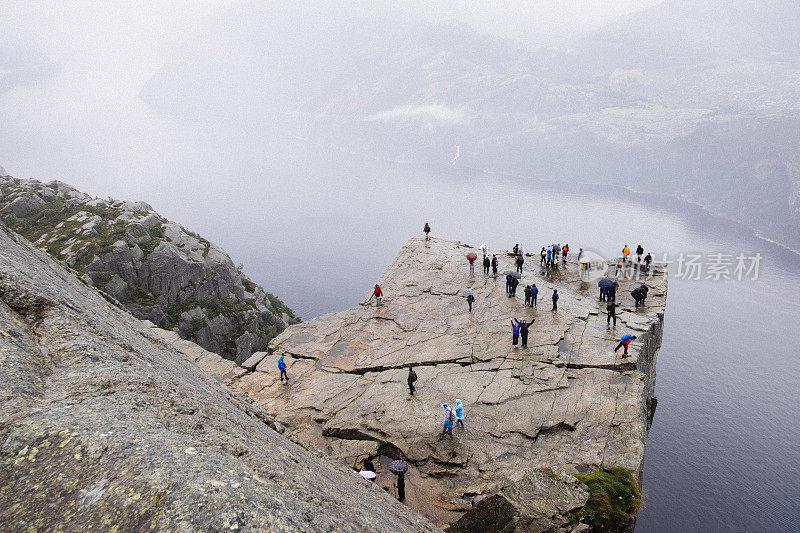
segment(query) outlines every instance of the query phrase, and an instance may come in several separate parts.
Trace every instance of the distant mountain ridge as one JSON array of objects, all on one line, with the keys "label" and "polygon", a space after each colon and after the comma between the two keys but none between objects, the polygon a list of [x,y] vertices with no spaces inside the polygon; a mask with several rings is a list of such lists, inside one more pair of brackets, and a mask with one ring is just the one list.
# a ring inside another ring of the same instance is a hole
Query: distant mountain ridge
[{"label": "distant mountain ridge", "polygon": [[97,199],[59,181],[47,183],[4,176],[0,180],[0,219],[12,229],[75,270],[84,282],[94,285],[120,302],[137,318],[148,320],[229,359],[241,362],[257,351],[265,349],[271,339],[291,324],[300,322],[291,310],[279,299],[251,281],[221,248],[176,223],[162,218],[147,203]]},{"label": "distant mountain ridge", "polygon": [[241,146],[254,138],[274,144],[288,139],[299,153],[325,151],[409,163],[428,169],[444,168],[459,145],[458,167],[571,183],[605,183],[692,200],[713,213],[747,224],[761,235],[800,250],[800,162],[795,133],[800,130],[800,51],[791,39],[800,33],[800,3],[775,0],[752,2],[742,0],[669,0],[549,49],[529,49],[516,42],[479,34],[468,27],[450,24],[413,24],[387,20],[357,20],[344,11],[308,12],[287,3],[237,5],[220,12],[220,19],[202,29],[205,43],[200,51],[188,46],[154,75],[140,96],[154,110],[180,120],[198,120],[216,128],[222,123]]}]

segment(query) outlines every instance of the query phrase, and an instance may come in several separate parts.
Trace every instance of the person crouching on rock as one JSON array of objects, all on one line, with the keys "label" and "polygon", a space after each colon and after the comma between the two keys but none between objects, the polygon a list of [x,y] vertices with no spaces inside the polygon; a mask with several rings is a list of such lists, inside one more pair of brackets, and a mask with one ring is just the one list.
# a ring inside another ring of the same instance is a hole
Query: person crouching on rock
[{"label": "person crouching on rock", "polygon": [[[288,384],[288,375],[286,371],[286,365],[284,359],[284,355],[281,355],[278,361],[278,368],[280,372],[280,379],[283,384]],[[284,382],[284,377],[286,381]]]},{"label": "person crouching on rock", "polygon": [[454,410],[456,421],[464,430],[464,421],[463,404],[461,400],[457,398]]},{"label": "person crouching on rock", "polygon": [[512,331],[512,344],[516,347],[518,343],[521,324],[517,319],[513,318],[511,319]]},{"label": "person crouching on rock", "polygon": [[615,354],[620,347],[624,347],[624,352],[622,356],[624,358],[628,356],[628,347],[631,341],[637,338],[635,335],[627,334],[622,336],[619,343],[615,349],[614,348]]},{"label": "person crouching on rock", "polygon": [[376,306],[377,306],[381,305],[381,301],[383,296],[382,290],[378,284],[376,284],[374,288],[373,296],[376,298]]},{"label": "person crouching on rock", "polygon": [[444,414],[443,427],[440,437],[447,433],[452,436],[453,416],[452,409],[446,403],[442,405],[445,412]]}]

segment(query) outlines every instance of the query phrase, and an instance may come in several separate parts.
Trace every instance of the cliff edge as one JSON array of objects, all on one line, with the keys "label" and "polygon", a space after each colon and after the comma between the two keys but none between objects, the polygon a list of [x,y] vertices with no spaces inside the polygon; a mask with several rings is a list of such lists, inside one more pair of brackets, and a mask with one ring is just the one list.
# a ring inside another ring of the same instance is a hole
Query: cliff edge
[{"label": "cliff edge", "polygon": [[[388,459],[405,459],[411,467],[406,477],[407,505],[440,524],[453,524],[468,512],[487,506],[480,501],[494,494],[519,492],[513,484],[536,485],[541,502],[552,496],[550,504],[525,510],[505,499],[506,519],[490,523],[498,531],[516,519],[522,531],[570,531],[587,519],[587,486],[577,484],[576,474],[612,471],[634,480],[640,480],[648,431],[654,408],[655,358],[660,345],[666,299],[666,276],[659,265],[647,280],[620,280],[617,327],[606,326],[605,303],[599,303],[597,281],[581,281],[575,259],[548,273],[533,256],[527,259],[516,299],[507,297],[504,277],[483,276],[479,264],[471,275],[465,255],[474,248],[452,240],[411,238],[379,281],[386,298],[380,307],[366,295],[360,307],[327,315],[290,327],[272,341],[272,355],[257,353],[230,385],[251,395],[296,437],[353,468],[370,453],[383,456],[377,481],[390,489],[395,477],[386,470]],[[452,435],[441,436],[444,403],[453,404],[457,398],[464,402],[465,428],[455,427]],[[512,346],[510,318],[533,322],[527,348]],[[539,289],[538,308],[522,306],[522,288],[535,281]],[[630,290],[643,283],[650,286],[646,306],[636,308]],[[628,359],[613,350],[624,333],[636,334]],[[278,355],[287,356],[289,385],[280,383],[275,363]],[[409,365],[417,373],[416,393],[411,397],[406,381]],[[476,297],[472,314],[460,291],[471,287]],[[497,252],[501,271],[514,268],[508,254]],[[557,311],[550,311],[553,288],[561,294]],[[632,495],[625,517],[634,517],[638,502]]]}]

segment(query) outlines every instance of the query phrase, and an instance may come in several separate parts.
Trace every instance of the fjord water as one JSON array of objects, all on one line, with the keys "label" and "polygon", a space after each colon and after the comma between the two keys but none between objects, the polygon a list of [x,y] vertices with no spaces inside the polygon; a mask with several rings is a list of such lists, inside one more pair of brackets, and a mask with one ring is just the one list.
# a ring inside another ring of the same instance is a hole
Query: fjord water
[{"label": "fjord water", "polygon": [[800,342],[800,257],[751,235],[746,229],[682,204],[618,190],[545,187],[514,179],[444,168],[433,175],[403,166],[372,163],[308,174],[277,186],[218,189],[201,208],[206,217],[175,213],[176,218],[224,246],[255,280],[284,299],[304,319],[352,307],[367,293],[410,235],[420,234],[425,221],[431,223],[433,236],[457,239],[476,246],[486,241],[491,248],[509,248],[520,242],[531,253],[552,242],[569,243],[573,262],[580,246],[610,256],[627,244],[633,249],[640,243],[657,258],[685,253],[763,254],[757,281],[670,280],[662,348],[658,356],[656,392],[660,400],[648,440],[644,472],[646,500],[637,524],[637,532],[698,531],[795,531],[800,517],[800,363],[797,359]]}]

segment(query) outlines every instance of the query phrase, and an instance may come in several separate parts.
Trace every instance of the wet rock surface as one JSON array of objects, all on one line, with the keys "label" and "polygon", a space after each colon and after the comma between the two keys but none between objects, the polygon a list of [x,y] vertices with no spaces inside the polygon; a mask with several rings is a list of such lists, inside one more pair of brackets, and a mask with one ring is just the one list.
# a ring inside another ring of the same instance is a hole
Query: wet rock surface
[{"label": "wet rock surface", "polygon": [[246,360],[253,352],[265,349],[269,341],[289,324],[299,321],[280,300],[251,281],[221,248],[174,222],[162,218],[146,203],[94,198],[57,180],[46,185],[37,181],[0,177],[0,218],[10,227],[58,260],[79,272],[87,283],[94,285],[123,304],[134,315],[175,331],[209,350],[239,362]]},{"label": "wet rock surface", "polygon": [[[490,495],[504,482],[531,468],[556,467],[565,472],[620,466],[641,473],[655,378],[655,359],[660,344],[667,283],[660,266],[649,280],[619,280],[617,326],[607,326],[604,301],[599,303],[597,281],[582,281],[573,255],[566,265],[547,273],[535,258],[528,257],[516,298],[507,298],[504,279],[469,272],[465,254],[476,249],[452,240],[411,238],[379,281],[386,298],[378,308],[367,294],[360,306],[290,327],[271,342],[271,353],[236,379],[232,386],[251,395],[298,439],[356,469],[367,453],[406,459],[411,467],[406,477],[407,505],[442,525],[456,522],[479,495]],[[465,428],[455,426],[452,436],[441,436],[444,402],[452,405],[458,397],[464,402]],[[533,323],[527,348],[511,346],[511,316]],[[523,307],[523,288],[534,281],[539,289],[538,308]],[[637,335],[627,359],[613,350],[624,333]],[[645,282],[650,291],[644,307],[636,308],[630,291]],[[279,382],[276,359],[284,354],[290,380],[285,386]],[[417,373],[416,393],[411,397],[406,381],[409,364]],[[377,481],[391,490],[394,477],[381,467]],[[461,289],[473,288],[476,300],[471,315]],[[506,252],[497,253],[501,271],[514,268]],[[550,311],[553,288],[559,291],[558,311]]]},{"label": "wet rock surface", "polygon": [[[105,300],[101,294],[0,224],[0,525],[8,531],[152,531],[432,531],[433,525],[354,472],[316,453],[304,450],[270,428],[282,426],[252,399],[241,393],[235,394],[194,363],[209,364],[208,371],[227,374],[236,365],[181,339],[165,340],[152,328]],[[183,352],[173,346],[183,342]]]}]

